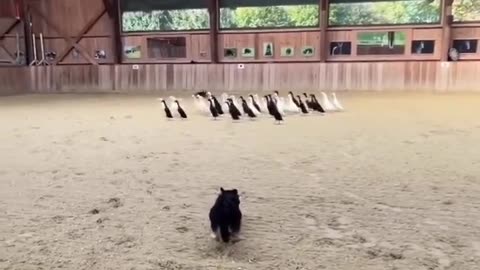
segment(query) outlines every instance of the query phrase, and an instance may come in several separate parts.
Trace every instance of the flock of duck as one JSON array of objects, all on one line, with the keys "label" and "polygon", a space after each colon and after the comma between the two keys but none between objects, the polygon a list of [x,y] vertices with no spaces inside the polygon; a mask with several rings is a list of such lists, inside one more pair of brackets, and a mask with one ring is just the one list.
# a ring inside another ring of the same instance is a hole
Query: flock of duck
[{"label": "flock of duck", "polygon": [[[277,123],[281,123],[287,114],[304,114],[317,113],[324,114],[328,112],[344,111],[343,107],[337,98],[335,93],[331,93],[331,101],[325,92],[321,92],[322,100],[320,103],[314,94],[303,93],[303,95],[295,95],[291,90],[286,97],[280,96],[278,91],[265,95],[261,98],[256,94],[250,94],[246,99],[242,96],[237,97],[224,93],[220,95],[221,102],[211,92],[201,91],[192,95],[194,104],[197,111],[204,115],[208,115],[215,120],[228,112],[233,120],[240,120],[243,115],[252,119],[267,113],[273,117]],[[170,104],[163,98],[159,99],[163,105],[165,116],[169,119],[174,118],[174,111],[180,117],[184,119],[188,117],[184,109],[180,104],[179,100],[170,95]]]}]

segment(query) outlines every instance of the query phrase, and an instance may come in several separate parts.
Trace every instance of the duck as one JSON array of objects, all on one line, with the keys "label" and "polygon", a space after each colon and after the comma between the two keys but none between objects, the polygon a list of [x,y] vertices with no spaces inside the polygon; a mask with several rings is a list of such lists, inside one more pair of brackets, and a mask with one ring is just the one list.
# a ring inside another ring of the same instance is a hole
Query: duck
[{"label": "duck", "polygon": [[283,122],[284,120],[282,115],[279,111],[278,108],[275,103],[271,98],[270,100],[270,106],[271,114],[274,118],[275,119],[277,124],[279,124]]},{"label": "duck", "polygon": [[292,91],[289,91],[289,96],[291,97],[292,101],[297,107],[298,108],[300,108],[300,104],[299,104],[298,100],[296,100],[294,95]]},{"label": "duck", "polygon": [[321,105],[318,101],[315,95],[313,94],[311,94],[311,102],[313,110],[323,113],[325,113],[325,111]]},{"label": "duck", "polygon": [[334,111],[336,110],[334,106],[329,100],[326,93],[325,92],[321,92],[322,98],[323,107],[325,111]]},{"label": "duck", "polygon": [[227,100],[229,103],[229,110],[233,110],[235,114],[238,114],[236,115],[240,116],[242,115],[240,111],[236,105],[235,104],[232,98],[230,98]]},{"label": "duck", "polygon": [[336,110],[340,111],[344,111],[344,108],[343,107],[338,100],[335,93],[331,93],[332,97],[332,102],[334,106],[336,109]]},{"label": "duck", "polygon": [[208,113],[208,106],[204,101],[202,97],[196,94],[194,95],[192,95],[192,96],[194,100],[194,104],[197,110],[201,113]]},{"label": "duck", "polygon": [[300,105],[298,101],[298,100],[295,99],[293,92],[290,91],[288,94],[288,99],[286,103],[285,109],[290,112],[298,113],[300,110]]},{"label": "duck", "polygon": [[300,95],[297,95],[297,97],[300,107],[302,113],[304,114],[308,114],[309,112],[305,104],[302,100]]},{"label": "duck", "polygon": [[313,105],[313,100],[309,100],[309,98],[307,94],[308,93],[303,93],[304,99],[305,97],[305,101],[307,108],[307,109],[312,110],[314,110]]},{"label": "duck", "polygon": [[254,96],[257,101],[258,99],[259,105],[260,107],[262,112],[267,112],[268,110],[267,102],[268,104],[268,102],[266,94],[262,99],[259,99],[258,94],[255,94]]},{"label": "duck", "polygon": [[177,106],[177,110],[181,118],[185,119],[187,118],[187,114],[186,113],[180,105],[179,101],[177,100],[175,100],[175,102]]},{"label": "duck", "polygon": [[213,101],[214,106],[216,110],[219,115],[223,115],[224,114],[223,109],[221,105],[215,96],[210,94],[210,97]]},{"label": "duck", "polygon": [[215,105],[214,107],[214,103],[213,98],[209,98],[211,99],[208,99],[209,103],[209,109],[211,114],[214,119],[215,121],[219,115],[219,113],[217,111]]},{"label": "duck", "polygon": [[225,103],[229,108],[229,112],[233,120],[240,120],[240,114],[238,110],[239,109],[236,109],[233,103],[229,100],[228,99]]},{"label": "duck", "polygon": [[204,98],[207,98],[208,94],[206,91],[198,91],[200,92],[197,92],[194,94],[202,97]]},{"label": "duck", "polygon": [[249,107],[245,99],[241,96],[240,97],[240,98],[242,102],[242,107],[245,114],[247,114],[248,117],[252,118],[256,118],[256,116],[252,109]]},{"label": "duck", "polygon": [[162,103],[166,117],[168,118],[166,119],[172,119],[173,117],[173,116],[169,108],[164,99],[160,99],[160,100]]},{"label": "duck", "polygon": [[266,101],[267,107],[269,114],[273,116],[273,107],[275,107],[275,105],[272,99],[271,95],[265,95],[264,97]]},{"label": "duck", "polygon": [[229,108],[227,103],[226,102],[228,98],[228,95],[226,93],[222,93],[221,96],[222,109],[224,112],[228,112]]},{"label": "duck", "polygon": [[279,96],[279,92],[278,91],[274,91],[273,99],[278,111],[279,111],[280,114],[285,115],[284,106],[284,102],[283,98]]},{"label": "duck", "polygon": [[248,104],[256,114],[261,114],[262,111],[260,107],[252,94],[250,94],[249,97]]}]

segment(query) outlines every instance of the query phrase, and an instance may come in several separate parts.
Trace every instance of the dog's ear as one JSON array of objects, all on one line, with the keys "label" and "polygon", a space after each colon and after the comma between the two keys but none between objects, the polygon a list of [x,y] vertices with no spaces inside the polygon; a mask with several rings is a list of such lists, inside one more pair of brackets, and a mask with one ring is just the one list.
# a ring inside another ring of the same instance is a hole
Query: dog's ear
[{"label": "dog's ear", "polygon": [[232,190],[235,195],[238,195],[238,190],[236,189],[234,189]]},{"label": "dog's ear", "polygon": [[223,187],[220,188],[221,193],[224,193],[225,189],[224,191]]}]

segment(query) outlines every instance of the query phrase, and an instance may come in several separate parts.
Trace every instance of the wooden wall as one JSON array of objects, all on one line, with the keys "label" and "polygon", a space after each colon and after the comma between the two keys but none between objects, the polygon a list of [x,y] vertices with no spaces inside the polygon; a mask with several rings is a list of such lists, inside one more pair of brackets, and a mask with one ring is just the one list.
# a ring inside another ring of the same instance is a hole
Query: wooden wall
[{"label": "wooden wall", "polygon": [[318,90],[336,91],[351,90],[394,91],[479,91],[480,63],[475,61],[459,62],[437,62],[422,61],[418,62],[388,62],[342,63],[257,63],[245,64],[243,69],[236,64],[168,64],[140,65],[138,70],[133,69],[131,65],[109,65],[57,66],[22,68],[0,68],[0,92],[22,92],[45,93],[72,92],[146,92],[210,90],[219,91],[227,91]]},{"label": "wooden wall", "polygon": [[[425,60],[440,60],[442,33],[442,28],[419,28],[417,25],[416,28],[383,27],[346,30],[328,31],[327,36],[329,46],[331,42],[351,42],[352,55],[334,55],[328,54],[327,59],[329,61],[389,61],[408,60],[412,61]],[[357,52],[358,33],[379,32],[389,32],[387,31],[401,32],[405,34],[406,40],[404,53],[400,55],[358,55]],[[413,40],[433,40],[435,43],[434,54],[413,54],[411,51]]]},{"label": "wooden wall", "polygon": [[[245,33],[223,33],[218,35],[219,45],[219,58],[220,62],[266,62],[307,61],[319,61],[320,41],[320,31],[308,31],[306,32],[288,32],[284,33],[278,32],[267,33],[269,32]],[[273,57],[265,57],[263,54],[263,45],[270,42],[273,46]],[[237,48],[237,57],[224,57],[224,48]],[[253,48],[256,54],[252,57],[243,57],[241,55],[243,48]],[[307,46],[314,48],[314,54],[310,56],[306,56],[302,55],[301,50]],[[282,56],[281,53],[282,48],[289,48],[287,47],[294,49],[294,54],[291,56]]]},{"label": "wooden wall", "polygon": [[[108,14],[102,0],[24,0],[28,10],[32,16],[32,30],[37,36],[37,49],[40,54],[38,35],[42,32],[45,40],[45,52],[55,52],[58,58],[52,61],[53,63],[59,60],[58,64],[75,64],[114,63],[115,49],[113,42],[114,28],[112,19]],[[99,50],[103,50],[106,54],[106,59],[95,59],[95,53]],[[62,60],[58,59],[77,42],[75,49],[70,51]]]},{"label": "wooden wall", "polygon": [[[208,33],[198,32],[200,33],[164,33],[126,34],[122,34],[122,43],[124,47],[131,47],[140,46],[141,50],[141,57],[136,59],[127,58],[124,52],[122,53],[123,57],[122,59],[124,63],[158,63],[165,62],[192,63],[194,62],[203,63],[211,61],[210,52],[210,37]],[[174,38],[177,37],[183,37],[186,41],[186,57],[184,58],[155,59],[149,57],[148,52],[147,40],[150,38]]]},{"label": "wooden wall", "polygon": [[[17,16],[19,14],[14,0],[1,0],[0,7],[0,66],[4,66],[21,65],[25,63],[25,47],[23,23]],[[17,48],[19,52],[19,56],[17,59]]]},{"label": "wooden wall", "polygon": [[458,26],[453,28],[452,31],[452,41],[458,39],[475,39],[479,40],[477,46],[477,52],[475,53],[468,54],[464,53],[460,54],[460,60],[480,60],[480,26],[470,25],[472,26],[464,25],[462,27]]},{"label": "wooden wall", "polygon": [[16,12],[15,7],[15,0],[1,0],[0,7],[0,17],[14,17]]},{"label": "wooden wall", "polygon": [[[440,60],[445,56],[446,48],[443,43],[445,33],[442,24],[427,25],[368,26],[346,27],[333,27],[325,26],[325,32],[320,32],[321,27],[315,29],[229,30],[185,32],[120,33],[119,27],[115,24],[114,15],[108,13],[103,0],[23,0],[27,12],[32,18],[32,32],[37,35],[37,50],[40,54],[38,34],[43,33],[45,40],[45,51],[56,53],[57,58],[49,62],[56,64],[111,64],[116,63],[115,55],[122,55],[120,61],[130,64],[177,63],[209,63],[217,56],[220,63],[308,62],[320,62],[320,52],[327,52],[325,61],[330,62],[402,61],[433,61]],[[406,35],[405,53],[398,55],[358,55],[357,50],[357,35],[362,32],[385,32],[388,31],[401,31]],[[22,51],[26,51],[23,21],[3,36],[3,29],[7,29],[18,12],[15,4],[16,0],[0,0],[0,61],[5,58],[8,64],[12,65],[16,49],[16,36],[18,32]],[[148,56],[147,39],[154,38],[179,37],[186,38],[186,57],[178,58],[152,58]],[[480,24],[453,23],[451,34],[452,39],[480,39]],[[435,50],[433,54],[411,54],[412,40],[435,40]],[[351,55],[329,55],[330,42],[351,42]],[[130,46],[141,46],[142,50],[141,58],[127,58],[125,53],[119,52]],[[273,44],[274,55],[270,57],[263,57],[263,45],[269,42]],[[461,54],[460,60],[480,60],[480,43],[476,54]],[[224,48],[237,48],[237,57],[224,57]],[[255,48],[254,57],[243,57],[240,52],[244,48]],[[280,55],[282,47],[292,47],[295,52],[293,56]],[[315,50],[313,56],[303,56],[300,51],[306,47],[311,47]],[[216,54],[210,50],[210,40],[217,40],[218,49]],[[96,58],[96,52],[106,52],[106,58]],[[29,32],[25,39],[30,38]],[[107,2],[116,4],[113,0]],[[114,36],[121,36],[117,40]]]}]

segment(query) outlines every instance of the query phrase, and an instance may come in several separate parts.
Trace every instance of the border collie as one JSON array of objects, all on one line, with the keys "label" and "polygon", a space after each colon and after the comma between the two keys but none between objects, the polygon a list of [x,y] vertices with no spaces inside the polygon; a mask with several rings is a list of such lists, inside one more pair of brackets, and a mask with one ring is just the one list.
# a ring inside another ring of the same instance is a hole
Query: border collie
[{"label": "border collie", "polygon": [[221,193],[219,195],[210,211],[209,216],[211,224],[212,236],[218,240],[219,239],[218,235],[220,234],[220,238],[225,242],[229,242],[231,237],[236,235],[240,230],[241,224],[242,214],[239,207],[240,201],[237,189],[227,190],[220,188]]}]

